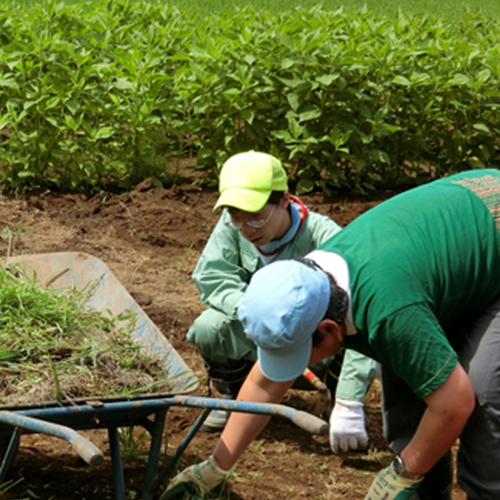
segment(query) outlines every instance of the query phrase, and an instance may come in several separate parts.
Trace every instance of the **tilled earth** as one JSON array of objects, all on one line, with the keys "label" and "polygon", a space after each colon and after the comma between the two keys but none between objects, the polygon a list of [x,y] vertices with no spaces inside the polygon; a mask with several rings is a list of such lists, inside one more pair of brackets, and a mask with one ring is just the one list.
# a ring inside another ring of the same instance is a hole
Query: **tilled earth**
[{"label": "tilled earth", "polygon": [[[217,195],[212,191],[202,191],[189,183],[167,189],[153,187],[146,181],[127,194],[101,193],[92,197],[77,194],[29,193],[18,197],[0,196],[0,253],[2,257],[36,253],[76,251],[90,254],[104,261],[166,337],[201,381],[197,395],[208,395],[203,364],[196,350],[184,339],[190,324],[203,309],[190,275],[217,219],[212,211]],[[312,436],[283,419],[275,418],[244,454],[220,498],[253,500],[295,498],[356,500],[363,498],[375,474],[390,462],[392,455],[382,436],[379,390],[376,382],[367,397],[366,406],[370,446],[367,453],[331,454],[327,437]],[[97,430],[83,432],[107,455],[104,463],[97,467],[87,466],[72,450],[66,442],[38,434],[22,436],[20,449],[6,482],[13,486],[0,497],[6,499],[102,500],[114,498],[107,433]],[[128,441],[124,432],[124,466],[128,499],[139,498],[144,476],[148,437],[139,427]],[[364,200],[340,197],[326,201],[321,195],[302,196],[303,201],[312,209],[328,215],[343,226],[387,196],[383,192],[376,199]],[[198,409],[171,408],[167,417],[165,450],[171,452],[196,420]],[[182,457],[182,467],[208,457],[218,436],[197,433]],[[282,403],[308,411],[316,396],[315,392],[291,391]],[[465,500],[463,492],[455,485],[453,500]]]}]

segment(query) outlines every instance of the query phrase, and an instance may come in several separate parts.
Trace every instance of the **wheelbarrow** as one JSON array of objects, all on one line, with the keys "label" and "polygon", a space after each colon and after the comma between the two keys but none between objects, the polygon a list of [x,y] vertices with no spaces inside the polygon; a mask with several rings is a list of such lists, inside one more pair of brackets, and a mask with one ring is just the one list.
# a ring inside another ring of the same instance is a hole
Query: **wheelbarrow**
[{"label": "wheelbarrow", "polygon": [[[113,481],[116,500],[127,499],[119,437],[119,428],[142,426],[151,436],[141,500],[152,500],[163,481],[167,478],[212,409],[218,409],[282,417],[313,434],[325,435],[328,430],[326,422],[310,414],[284,405],[255,403],[192,396],[188,394],[198,388],[199,381],[170,343],[102,261],[88,254],[68,252],[32,255],[10,258],[6,265],[22,265],[25,273],[36,277],[37,282],[61,290],[71,287],[80,290],[92,283],[92,292],[84,306],[102,312],[110,311],[115,317],[128,310],[133,311],[137,316],[136,326],[130,337],[149,355],[160,357],[167,373],[172,377],[172,388],[169,394],[138,395],[128,398],[108,397],[92,401],[80,400],[65,402],[50,401],[39,404],[26,406],[0,406],[0,438],[8,442],[0,467],[0,484],[5,481],[20,446],[22,435],[28,433],[40,433],[64,439],[70,443],[77,454],[88,464],[96,465],[102,462],[104,456],[101,450],[77,431],[83,430],[108,429]],[[172,455],[160,467],[160,454],[168,409],[176,406],[202,409],[200,414]]]}]

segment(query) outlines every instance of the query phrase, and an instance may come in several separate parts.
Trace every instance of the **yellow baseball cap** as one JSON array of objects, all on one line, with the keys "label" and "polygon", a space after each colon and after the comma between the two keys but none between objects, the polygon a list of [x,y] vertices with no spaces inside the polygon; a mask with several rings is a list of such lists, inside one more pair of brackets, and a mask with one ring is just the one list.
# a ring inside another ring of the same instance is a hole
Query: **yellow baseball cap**
[{"label": "yellow baseball cap", "polygon": [[276,158],[268,154],[254,151],[249,151],[232,156],[226,161],[221,170],[219,182],[219,188],[220,196],[213,210],[223,206],[233,207],[246,212],[258,212],[266,203],[272,191],[288,191],[287,175],[280,161]]}]

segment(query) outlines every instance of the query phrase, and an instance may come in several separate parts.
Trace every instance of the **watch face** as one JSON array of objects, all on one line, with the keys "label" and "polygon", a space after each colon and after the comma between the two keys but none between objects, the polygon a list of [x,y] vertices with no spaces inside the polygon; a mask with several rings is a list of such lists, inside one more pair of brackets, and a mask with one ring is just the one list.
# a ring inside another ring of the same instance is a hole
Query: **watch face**
[{"label": "watch face", "polygon": [[398,455],[394,460],[393,465],[394,472],[399,476],[403,475],[405,471],[404,466],[402,460]]}]

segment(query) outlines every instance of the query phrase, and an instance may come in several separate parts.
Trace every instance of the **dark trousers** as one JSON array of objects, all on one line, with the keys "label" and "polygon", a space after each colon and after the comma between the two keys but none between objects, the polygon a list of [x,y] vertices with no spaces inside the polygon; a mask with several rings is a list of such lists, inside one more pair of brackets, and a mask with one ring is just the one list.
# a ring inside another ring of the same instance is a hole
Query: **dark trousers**
[{"label": "dark trousers", "polygon": [[[459,342],[455,347],[462,365],[468,374],[476,395],[476,406],[460,437],[457,474],[458,481],[470,500],[500,500],[500,299],[492,304],[469,326]],[[417,398],[407,385],[386,368],[380,366],[384,427],[384,432],[391,449],[399,454],[412,438],[426,407],[425,402]],[[449,472],[451,462],[449,452],[428,476],[418,493],[421,500],[435,500],[451,498],[439,492],[450,488],[444,483],[450,483],[452,478]]]}]

